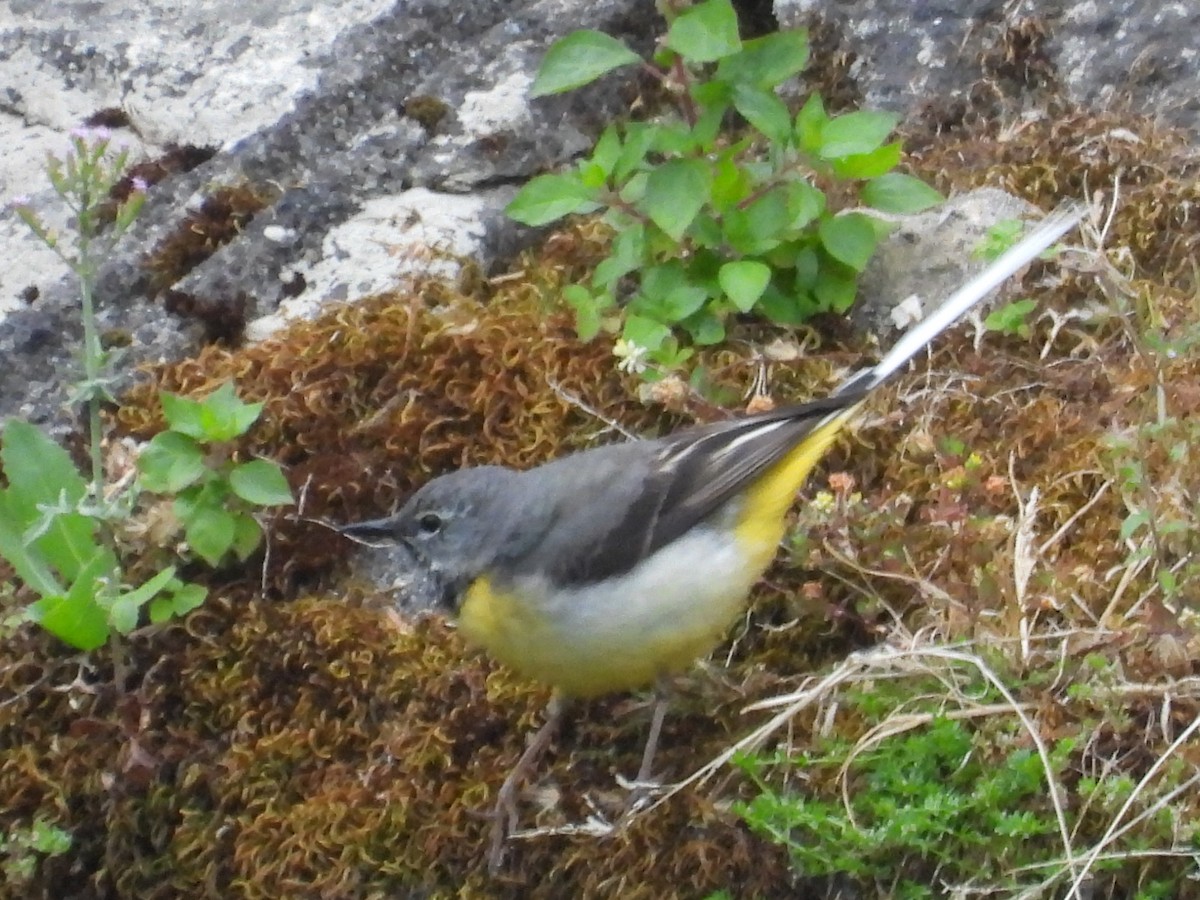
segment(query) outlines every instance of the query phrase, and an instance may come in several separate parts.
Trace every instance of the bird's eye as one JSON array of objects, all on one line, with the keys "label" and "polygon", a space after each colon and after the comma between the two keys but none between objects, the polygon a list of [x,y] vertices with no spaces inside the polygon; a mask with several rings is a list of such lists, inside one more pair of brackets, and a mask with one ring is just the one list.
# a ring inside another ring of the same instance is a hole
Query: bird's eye
[{"label": "bird's eye", "polygon": [[421,534],[428,536],[436,534],[441,528],[443,524],[442,517],[434,513],[425,513],[416,521]]}]

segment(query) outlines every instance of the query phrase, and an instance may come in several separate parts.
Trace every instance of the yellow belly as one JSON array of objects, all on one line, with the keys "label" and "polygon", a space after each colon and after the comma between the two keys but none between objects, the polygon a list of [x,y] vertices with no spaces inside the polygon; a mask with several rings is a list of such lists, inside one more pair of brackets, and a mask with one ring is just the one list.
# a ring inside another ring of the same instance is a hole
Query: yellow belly
[{"label": "yellow belly", "polygon": [[660,676],[684,668],[713,649],[742,610],[750,589],[773,559],[785,529],[785,517],[795,493],[853,411],[848,410],[810,436],[749,489],[709,519],[620,576],[582,587],[554,590],[544,579],[526,578],[501,585],[488,578],[477,579],[468,590],[460,610],[459,624],[464,636],[516,671],[573,696],[586,696],[647,686]]}]

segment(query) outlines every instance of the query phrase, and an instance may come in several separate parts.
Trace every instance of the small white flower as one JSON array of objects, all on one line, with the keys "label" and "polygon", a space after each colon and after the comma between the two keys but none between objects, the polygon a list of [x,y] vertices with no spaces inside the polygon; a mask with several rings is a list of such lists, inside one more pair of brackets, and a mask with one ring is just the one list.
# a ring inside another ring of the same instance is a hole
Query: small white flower
[{"label": "small white flower", "polygon": [[618,370],[631,374],[639,374],[647,369],[647,358],[649,351],[645,348],[624,339],[617,339],[613,349],[613,354],[619,359]]}]

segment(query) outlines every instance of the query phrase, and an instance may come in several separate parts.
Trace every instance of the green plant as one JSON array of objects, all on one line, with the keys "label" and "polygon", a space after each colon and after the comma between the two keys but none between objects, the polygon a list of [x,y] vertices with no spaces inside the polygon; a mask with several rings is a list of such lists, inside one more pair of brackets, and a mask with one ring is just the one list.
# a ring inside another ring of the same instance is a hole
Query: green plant
[{"label": "green plant", "polygon": [[1027,319],[1029,315],[1037,306],[1037,302],[1031,299],[1026,298],[1009,303],[995,309],[985,317],[984,324],[989,330],[1007,335],[1028,339],[1031,334],[1031,329]]},{"label": "green plant", "polygon": [[61,158],[49,154],[46,169],[51,185],[73,216],[68,238],[43,222],[26,197],[14,198],[9,204],[20,220],[71,269],[78,280],[81,300],[81,315],[84,331],[83,356],[84,375],[73,397],[74,401],[83,403],[87,412],[92,482],[95,494],[99,496],[102,482],[100,403],[111,398],[106,366],[113,360],[102,348],[94,301],[94,287],[100,263],[135,220],[145,202],[145,184],[135,181],[126,199],[118,205],[110,223],[102,212],[128,161],[128,150],[114,147],[111,135],[106,129],[82,129],[72,132],[70,151]]},{"label": "green plant", "polygon": [[[1191,404],[1187,388],[1200,345],[1200,297],[1177,325],[1170,326],[1154,295],[1138,296],[1128,278],[1105,262],[1105,278],[1099,279],[1100,286],[1108,293],[1114,320],[1123,330],[1135,354],[1135,361],[1149,377],[1149,388],[1131,397],[1130,408],[1134,413],[1125,427],[1115,427],[1105,441],[1104,461],[1120,491],[1126,510],[1117,535],[1128,551],[1128,564],[1134,570],[1148,569],[1164,602],[1178,613],[1185,605],[1195,608],[1195,586],[1200,574],[1200,479],[1194,456],[1200,443],[1200,419],[1188,411]],[[1108,612],[1114,611],[1121,598],[1120,591],[1110,603]]]},{"label": "green plant", "polygon": [[72,841],[70,833],[42,819],[37,819],[30,827],[11,830],[6,836],[0,834],[0,857],[4,857],[2,865],[6,882],[13,887],[26,884],[33,876],[40,857],[50,857],[64,854],[70,849]]},{"label": "green plant", "polygon": [[[933,883],[962,883],[1006,883],[1014,870],[1040,859],[1055,859],[1061,848],[1055,816],[1046,804],[1046,774],[1036,751],[1014,748],[998,758],[963,720],[933,717],[924,728],[903,732],[862,751],[843,741],[825,741],[818,749],[793,758],[744,755],[736,761],[756,786],[756,797],[734,807],[753,829],[786,847],[799,874],[809,877],[847,876],[864,885],[886,886],[889,896],[934,897]],[[820,791],[777,787],[783,772],[804,772],[806,784],[824,784],[832,777],[846,779],[843,797],[826,799]],[[1051,749],[1052,764],[1061,772],[1074,748],[1074,741],[1062,740]],[[1041,876],[1027,873],[1031,884]]]},{"label": "green plant", "polygon": [[1024,232],[1026,225],[1019,219],[1013,218],[998,221],[987,229],[984,237],[979,246],[975,248],[973,255],[989,262],[993,261],[998,258],[1018,241]]},{"label": "green plant", "polygon": [[240,401],[228,381],[200,402],[165,392],[160,397],[169,428],[153,438],[139,457],[140,483],[145,490],[174,496],[173,511],[184,527],[188,547],[211,566],[218,566],[230,552],[243,561],[259,546],[263,531],[252,513],[254,507],[280,505],[292,502],[291,492],[277,464],[261,459],[235,463],[229,456],[224,445],[245,433],[261,414],[262,403],[250,404]]},{"label": "green plant", "polygon": [[139,585],[130,584],[118,551],[120,529],[133,513],[143,489],[177,496],[174,505],[194,553],[214,566],[230,551],[245,559],[262,536],[246,507],[291,501],[285,480],[275,465],[261,460],[235,465],[225,457],[206,457],[198,442],[223,443],[243,433],[257,417],[261,406],[239,403],[228,384],[202,403],[164,395],[162,400],[171,429],[154,440],[140,478],[129,477],[106,486],[101,447],[100,403],[109,397],[107,367],[111,362],[100,346],[93,292],[101,258],[133,221],[144,200],[144,187],[135,183],[128,199],[117,205],[111,219],[102,213],[126,163],[125,152],[113,153],[107,132],[73,134],[71,150],[64,159],[51,158],[47,167],[52,186],[72,212],[72,238],[67,239],[45,224],[25,198],[13,202],[16,215],[69,265],[79,281],[84,328],[83,377],[73,398],[87,410],[90,474],[80,474],[68,452],[34,426],[16,418],[4,424],[0,458],[6,485],[0,489],[0,552],[26,587],[39,597],[22,614],[71,645],[88,651],[136,628],[145,606],[153,623],[186,613],[204,601],[206,590],[177,577],[175,565],[166,565]]},{"label": "green plant", "polygon": [[66,452],[35,427],[18,419],[5,424],[0,459],[9,485],[0,492],[0,551],[26,586],[40,597],[25,609],[25,618],[36,622],[67,643],[82,649],[93,649],[105,643],[113,630],[125,634],[136,626],[140,607],[153,600],[152,612],[185,611],[203,601],[204,589],[180,582],[171,566],[136,588],[125,584],[120,561],[110,542],[102,539],[115,520],[125,515],[129,496],[96,499]]},{"label": "green plant", "polygon": [[[913,212],[935,204],[941,197],[918,179],[891,171],[900,160],[900,144],[887,140],[898,119],[891,113],[865,110],[832,117],[814,92],[794,116],[775,89],[807,66],[808,42],[804,31],[788,31],[742,41],[730,0],[708,0],[681,11],[665,3],[669,29],[649,63],[613,37],[594,31],[577,31],[556,42],[547,52],[530,92],[536,97],[575,89],[623,65],[643,65],[658,79],[676,114],[656,121],[612,125],[603,132],[589,156],[569,171],[531,179],[508,206],[508,215],[528,225],[544,225],[571,214],[600,212],[615,234],[611,250],[586,285],[568,286],[562,295],[575,312],[580,336],[587,340],[602,330],[621,332],[617,351],[627,368],[654,373],[680,366],[693,352],[693,347],[723,341],[730,315],[753,313],[776,323],[797,324],[822,311],[845,311],[854,299],[858,277],[873,252],[885,224],[862,212],[832,212],[821,186],[838,182],[840,196],[854,183],[862,202],[883,212]],[[736,136],[725,127],[735,112],[745,126]]]}]

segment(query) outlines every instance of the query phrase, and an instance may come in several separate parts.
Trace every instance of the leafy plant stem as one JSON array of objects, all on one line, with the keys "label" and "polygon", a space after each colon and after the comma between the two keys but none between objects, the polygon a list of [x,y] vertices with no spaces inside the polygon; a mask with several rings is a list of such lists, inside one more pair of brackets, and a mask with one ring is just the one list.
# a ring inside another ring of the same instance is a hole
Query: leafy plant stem
[{"label": "leafy plant stem", "polygon": [[93,494],[98,500],[103,494],[102,429],[100,403],[95,391],[100,379],[102,356],[95,312],[94,289],[94,266],[89,254],[89,241],[86,233],[80,236],[80,257],[78,261],[84,334],[84,364],[86,381],[89,386],[89,393],[85,400],[89,433],[89,448]]}]

